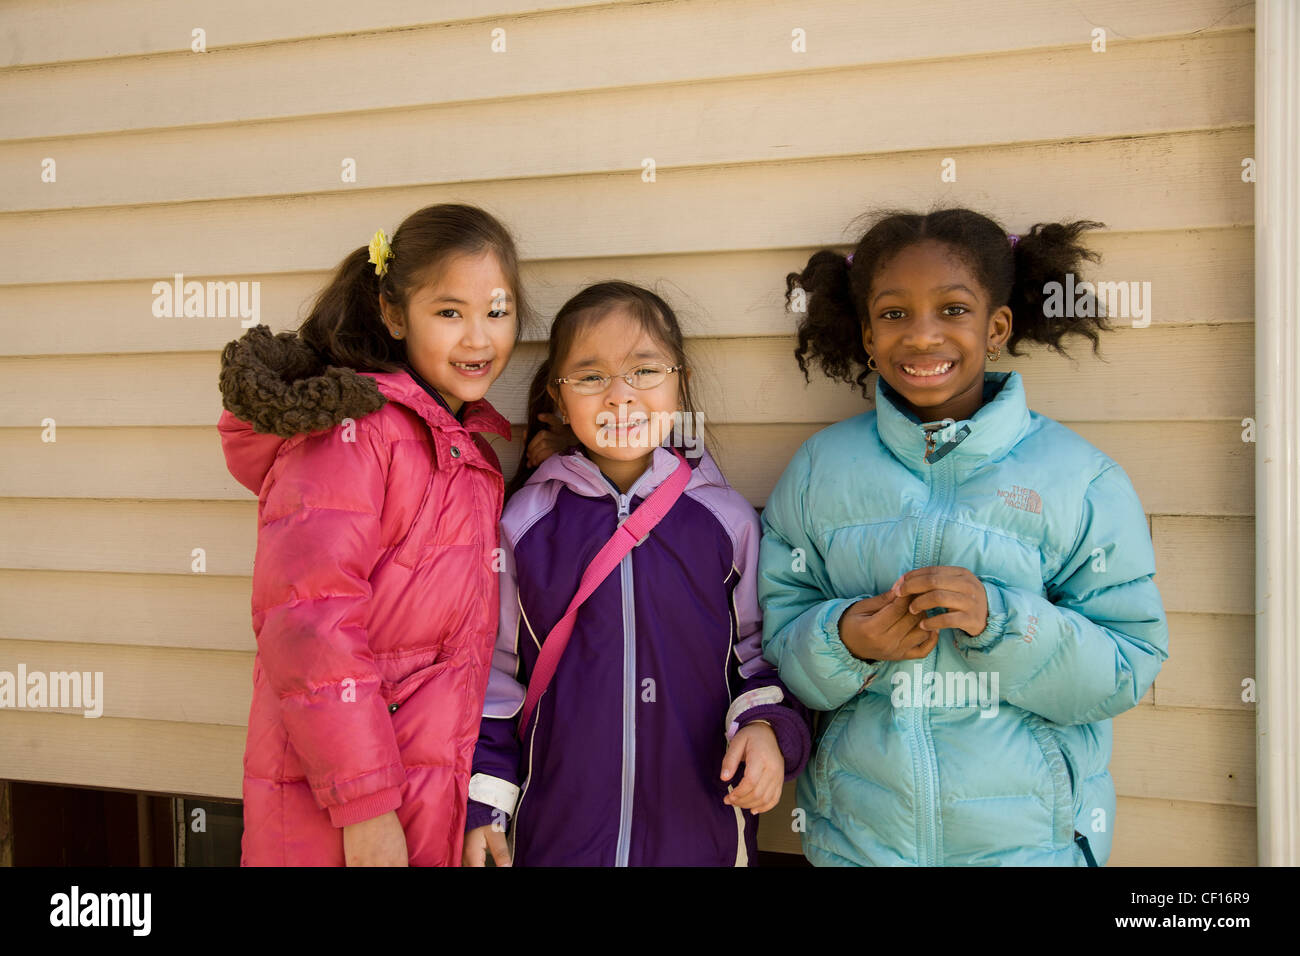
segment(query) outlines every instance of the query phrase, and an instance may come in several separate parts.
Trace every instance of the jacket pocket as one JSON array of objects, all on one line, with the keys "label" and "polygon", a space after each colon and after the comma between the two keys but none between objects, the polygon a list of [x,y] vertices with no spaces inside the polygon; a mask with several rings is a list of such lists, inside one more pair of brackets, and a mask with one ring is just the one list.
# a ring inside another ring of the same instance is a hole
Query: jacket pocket
[{"label": "jacket pocket", "polygon": [[394,712],[425,683],[437,674],[447,669],[451,662],[449,658],[438,661],[415,671],[398,682],[381,682],[381,694],[387,703],[390,713]]},{"label": "jacket pocket", "polygon": [[1074,771],[1054,729],[1040,717],[1030,714],[1028,724],[1041,750],[1051,782],[1053,796],[1052,811],[1054,845],[1061,848],[1070,846],[1074,838],[1075,828],[1074,823],[1076,795],[1076,784]]},{"label": "jacket pocket", "polygon": [[854,708],[850,702],[841,706],[831,718],[818,742],[814,762],[814,781],[816,789],[817,811],[819,816],[828,817],[830,808],[830,769],[833,750]]}]

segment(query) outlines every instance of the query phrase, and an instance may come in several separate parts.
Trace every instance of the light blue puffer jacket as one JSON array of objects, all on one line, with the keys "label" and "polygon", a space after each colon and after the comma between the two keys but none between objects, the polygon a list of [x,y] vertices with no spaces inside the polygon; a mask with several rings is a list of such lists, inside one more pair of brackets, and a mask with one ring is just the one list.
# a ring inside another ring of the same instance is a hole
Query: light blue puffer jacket
[{"label": "light blue puffer jacket", "polygon": [[[1084,835],[1099,865],[1111,854],[1116,792],[1107,767],[1111,751],[1111,718],[1135,706],[1152,684],[1167,653],[1168,637],[1146,517],[1128,477],[1115,462],[1069,429],[1028,409],[1018,372],[986,373],[983,407],[971,419],[936,427],[927,461],[927,430],[878,379],[875,409],[826,428],[802,445],[773,491],[762,515],[759,592],[764,614],[764,652],[788,688],[810,707],[822,711],[820,744],[796,786],[805,854],[818,865],[1086,865],[1075,831]],[[932,565],[964,566],[984,582],[989,610],[987,628],[977,636],[946,628],[925,660],[869,663],[852,656],[839,639],[838,622],[845,609],[860,599],[885,592],[904,571]]]}]

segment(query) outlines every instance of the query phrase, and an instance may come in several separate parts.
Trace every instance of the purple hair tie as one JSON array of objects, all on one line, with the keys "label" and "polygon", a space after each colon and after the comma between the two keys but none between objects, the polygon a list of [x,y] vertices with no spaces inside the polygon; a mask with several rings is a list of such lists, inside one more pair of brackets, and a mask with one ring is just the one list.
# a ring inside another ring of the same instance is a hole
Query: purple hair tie
[{"label": "purple hair tie", "polygon": [[846,265],[851,265],[853,260],[853,255],[851,252],[846,258]]},{"label": "purple hair tie", "polygon": [[1008,239],[1011,247],[1014,249],[1020,238],[1020,236],[1012,234],[1008,234]]}]

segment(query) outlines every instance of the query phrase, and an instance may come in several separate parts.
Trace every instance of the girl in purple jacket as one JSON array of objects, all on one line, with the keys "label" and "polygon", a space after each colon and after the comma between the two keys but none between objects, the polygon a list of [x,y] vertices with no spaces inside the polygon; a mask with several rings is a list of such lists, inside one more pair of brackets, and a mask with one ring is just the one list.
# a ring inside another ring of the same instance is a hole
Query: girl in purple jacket
[{"label": "girl in purple jacket", "polygon": [[[803,770],[810,747],[807,713],[784,689],[770,664],[761,657],[761,623],[756,587],[760,527],[753,507],[728,484],[702,444],[677,318],[660,296],[631,284],[610,281],[584,289],[561,308],[552,326],[548,356],[529,390],[529,440],[542,429],[542,415],[555,408],[581,444],[518,473],[503,515],[500,624],[471,781],[464,863],[482,866],[489,852],[497,865],[749,865],[756,857],[756,815],[777,805],[783,784]],[[583,572],[617,527],[678,466],[692,469],[685,490],[663,519],[583,603],[552,681],[520,735],[519,712],[543,642],[577,591]],[[665,444],[682,450],[684,463]]]}]

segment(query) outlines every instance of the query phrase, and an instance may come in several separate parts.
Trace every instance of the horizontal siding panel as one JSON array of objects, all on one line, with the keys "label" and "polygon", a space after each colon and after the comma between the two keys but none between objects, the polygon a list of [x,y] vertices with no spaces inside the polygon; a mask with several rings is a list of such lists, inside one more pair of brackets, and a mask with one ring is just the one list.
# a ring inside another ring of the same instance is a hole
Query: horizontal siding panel
[{"label": "horizontal siding panel", "polygon": [[[59,428],[57,443],[42,443],[39,427],[0,429],[0,457],[7,465],[0,477],[0,497],[248,500],[252,495],[227,472],[218,432],[210,426]],[[1068,422],[1064,423],[1120,463],[1133,482],[1148,514],[1253,515],[1253,445],[1239,442],[1239,426],[1231,422]],[[756,506],[761,506],[802,442],[826,426],[822,423],[755,425],[711,424],[711,451],[731,483]],[[491,437],[507,476],[513,476],[522,447],[523,425],[516,425],[512,444]],[[1220,461],[1222,467],[1186,471],[1184,461]]]},{"label": "horizontal siding panel", "polygon": [[1161,707],[1189,707],[1255,712],[1256,703],[1242,700],[1243,680],[1255,678],[1255,618],[1247,614],[1194,614],[1175,612],[1168,614],[1170,634],[1170,655],[1155,682],[1155,703]]},{"label": "horizontal siding panel", "polygon": [[[549,258],[794,248],[846,240],[848,219],[866,208],[904,203],[921,209],[939,201],[994,210],[1014,230],[1064,217],[1095,219],[1120,232],[1247,225],[1253,219],[1253,186],[1240,182],[1240,159],[1253,153],[1253,130],[1242,128],[1080,143],[1030,145],[664,171],[653,184],[642,182],[638,166],[623,173],[359,191],[351,193],[0,215],[0,243],[11,249],[0,272],[0,285],[126,279],[170,280],[174,273],[211,275],[294,272],[333,268],[350,249],[363,245],[378,226],[390,227],[415,210],[431,203],[454,201],[476,204],[501,217],[521,238],[524,257],[536,258],[532,238],[546,234]],[[957,162],[958,182],[939,183],[940,160],[950,155]],[[1152,202],[1155,195],[1177,196],[1177,201]]]},{"label": "horizontal siding panel", "polygon": [[1114,742],[1110,767],[1118,795],[1133,797],[1155,798],[1250,806],[1255,806],[1255,723],[1254,714],[1210,710],[1138,706],[1117,717],[1113,722]]},{"label": "horizontal siding panel", "polygon": [[0,477],[0,498],[153,498],[211,500],[247,500],[252,496],[226,469],[219,435],[215,427],[185,427],[181,428],[59,428],[56,442],[42,443],[39,429],[0,429],[0,459],[7,463]]},{"label": "horizontal siding panel", "polygon": [[[1253,120],[1253,35],[1241,32],[1118,45],[1105,55],[1104,69],[1086,44],[1048,54],[1028,52],[942,64],[932,62],[660,87],[647,86],[542,97],[528,107],[529,123],[520,127],[518,101],[459,104],[257,123],[0,144],[0,179],[9,184],[0,211],[207,200],[613,172],[636,168],[647,155],[661,168],[766,162],[1035,141],[1071,141],[1249,125]],[[58,182],[52,185],[40,179],[43,157],[57,160]],[[343,157],[356,161],[357,185],[340,182]],[[1035,110],[1020,109],[1028,85],[1035,87]],[[645,123],[653,116],[694,118],[692,122]],[[841,124],[847,115],[873,117],[870,124]]]},{"label": "horizontal siding panel", "polygon": [[[539,318],[522,332],[526,341],[545,341],[552,318],[570,295],[594,281],[616,277],[658,290],[676,312],[686,337],[747,337],[791,334],[796,318],[784,308],[784,276],[800,269],[815,248],[645,257],[530,261],[522,267],[522,280]],[[152,280],[0,286],[0,356],[218,350],[244,332],[239,318],[157,318],[152,315]],[[1101,280],[1151,282],[1152,325],[1251,322],[1253,313],[1253,242],[1250,228],[1238,228],[1125,233],[1098,231],[1089,237],[1103,261],[1089,273]],[[186,281],[260,282],[260,321],[276,331],[295,330],[308,313],[315,296],[331,279],[325,272],[268,275],[186,275]],[[546,255],[549,233],[529,242],[535,254]],[[827,244],[848,251],[835,237]]]},{"label": "horizontal siding panel", "polygon": [[18,780],[241,800],[242,762],[246,733],[244,727],[112,718],[87,719],[77,715],[0,709],[0,778]]},{"label": "horizontal siding panel", "polygon": [[251,622],[251,579],[247,576],[225,576],[214,574],[165,574],[24,570],[0,570],[0,640],[114,644],[142,647],[172,647],[206,651],[253,651],[256,647]]},{"label": "horizontal siding panel", "polygon": [[[1103,339],[1102,362],[1093,358],[1087,342],[1074,346],[1075,360],[1039,348],[989,366],[991,370],[1014,369],[1023,376],[1030,406],[1048,417],[1078,421],[1236,421],[1253,410],[1253,326],[1239,325],[1119,329]],[[170,353],[150,355],[0,358],[0,428],[31,428],[38,437],[42,421],[49,416],[61,427],[213,425],[220,416],[219,355],[212,353]],[[687,342],[688,360],[696,370],[692,385],[707,421],[728,424],[764,424],[838,421],[866,410],[868,403],[854,387],[831,381],[813,370],[810,384],[804,386],[793,357],[794,338],[771,337],[751,339],[696,339]],[[544,354],[539,344],[520,345],[488,397],[512,422],[522,423],[528,384]]]},{"label": "horizontal siding panel", "polygon": [[1236,867],[1257,865],[1256,808],[1190,801],[1120,797],[1117,802],[1114,844],[1108,865],[1150,867],[1161,866]]},{"label": "horizontal siding panel", "polygon": [[[1254,445],[1240,441],[1241,426],[1235,422],[1183,422],[1171,421],[1127,422],[1066,422],[1068,426],[1119,463],[1133,483],[1147,514],[1217,515],[1254,515]],[[1214,463],[1214,467],[1187,469],[1188,461]]]},{"label": "horizontal siding panel", "polygon": [[[102,680],[101,718],[124,717],[159,721],[247,726],[252,694],[253,653],[149,647],[116,646],[100,643],[72,644],[0,640],[0,670],[17,674],[20,662],[29,673],[91,672]],[[81,714],[84,708],[57,711]]]},{"label": "horizontal siding panel", "polygon": [[[631,4],[514,19],[506,24],[508,53],[492,53],[489,23],[450,24],[388,33],[303,40],[270,47],[220,47],[220,37],[212,37],[208,52],[86,62],[0,73],[0,114],[8,117],[6,140],[233,122],[423,105],[434,90],[441,102],[501,99],[637,85],[687,83],[737,76],[809,72],[869,63],[968,56],[1033,46],[1089,47],[1095,23],[1106,23],[1117,47],[1142,37],[1249,26],[1251,18],[1225,0],[1190,0],[1180,8],[1175,0],[1137,6],[1110,0],[1082,13],[1052,0],[999,0],[976,5],[950,0],[929,5],[926,17],[916,17],[912,5],[897,0],[865,17],[859,2],[826,0],[793,13],[783,5],[726,0],[707,4]],[[808,32],[807,53],[791,52],[791,31],[796,25]],[[400,75],[401,83],[372,82],[382,64],[384,75]]]},{"label": "horizontal siding panel", "polygon": [[101,571],[191,575],[193,549],[204,548],[207,575],[250,575],[256,540],[256,502],[148,502],[51,499],[0,499],[0,524],[7,532],[0,540],[0,568],[78,571]]},{"label": "horizontal siding panel", "polygon": [[0,10],[0,67],[190,52],[191,31],[200,25],[206,31],[209,49],[288,41],[348,33],[400,29],[490,17],[515,16],[576,7],[606,5],[621,0],[569,0],[547,3],[525,0],[394,0],[359,4],[352,0],[312,0],[307,17],[302,6],[269,4],[261,0],[223,0],[196,10],[190,5],[140,0],[61,0],[55,5],[46,0],[9,0]]},{"label": "horizontal siding panel", "polygon": [[1167,612],[1253,615],[1255,611],[1255,529],[1253,517],[1206,517],[1156,515],[1151,518],[1152,536],[1158,572],[1157,580]]}]

